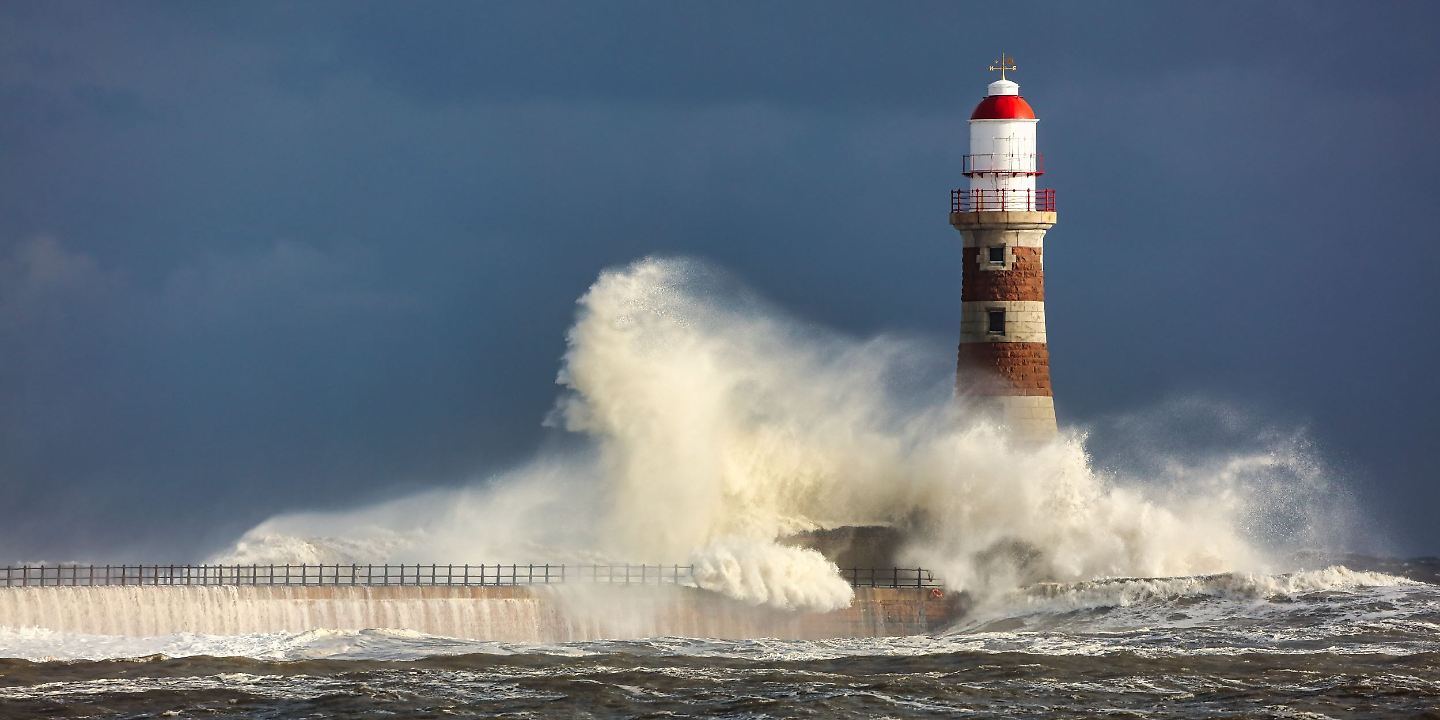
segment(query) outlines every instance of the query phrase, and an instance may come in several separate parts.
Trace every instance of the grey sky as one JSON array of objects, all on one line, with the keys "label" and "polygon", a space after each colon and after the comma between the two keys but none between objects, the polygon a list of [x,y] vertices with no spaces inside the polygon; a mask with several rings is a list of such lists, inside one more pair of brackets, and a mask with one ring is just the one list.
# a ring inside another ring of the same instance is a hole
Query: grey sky
[{"label": "grey sky", "polygon": [[1436,208],[1440,64],[1435,3],[488,3],[11,3],[0,4],[0,486],[8,511],[0,530],[0,556],[20,558],[119,555],[211,547],[277,510],[348,503],[466,479],[524,458],[549,439],[541,430],[574,301],[601,268],[654,252],[709,257],[798,316],[851,333],[910,332],[952,342],[958,323],[958,243],[945,218],[972,107],[988,82],[984,67],[1001,49],[1018,57],[1021,88],[1041,116],[1040,143],[1061,215],[1047,242],[1050,345],[1061,421],[1107,427],[1105,418],[1187,395],[1225,398],[1279,424],[1305,425],[1398,551],[1440,553],[1440,455],[1433,449],[1440,395],[1430,370],[1439,349]]}]

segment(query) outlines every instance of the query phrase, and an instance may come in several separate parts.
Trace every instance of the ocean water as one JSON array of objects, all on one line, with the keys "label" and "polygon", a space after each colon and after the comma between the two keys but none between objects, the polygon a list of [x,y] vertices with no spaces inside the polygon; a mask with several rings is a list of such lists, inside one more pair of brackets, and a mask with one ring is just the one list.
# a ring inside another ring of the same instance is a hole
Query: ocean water
[{"label": "ocean water", "polygon": [[[616,639],[537,644],[523,637],[612,637],[604,634],[506,633],[487,628],[532,629],[540,616],[524,603],[386,598],[354,588],[322,613],[272,592],[206,589],[150,596],[141,589],[0,596],[0,718],[663,717],[669,718],[1152,717],[1440,718],[1440,591],[1434,571],[1412,572],[1399,563],[1343,566],[1282,560],[1300,548],[1350,548],[1384,526],[1359,514],[1303,432],[1277,431],[1216,403],[1183,403],[1123,419],[1111,440],[1134,449],[1102,469],[1075,428],[1044,444],[1019,443],[956,392],[952,350],[898,337],[851,338],[794,320],[696,261],[650,258],[604,272],[580,300],[557,381],[565,389],[547,421],[584,439],[582,451],[543,454],[498,476],[358,507],[283,513],[259,523],[206,563],[331,564],[527,557],[579,564],[652,557],[694,566],[695,584],[713,597],[774,613],[821,612],[849,604],[852,590],[826,558],[782,541],[796,531],[853,526],[903,529],[903,565],[931,568],[950,591],[970,590],[966,614],[933,635],[799,641],[734,631],[732,639],[615,633]],[[580,622],[581,628],[655,628],[639,595],[584,606],[591,615],[624,622]],[[1256,574],[1271,567],[1311,568],[1278,574]],[[1175,448],[1169,437],[1207,438]]]},{"label": "ocean water", "polygon": [[175,633],[143,637],[77,635],[36,628],[0,627],[0,717],[72,718],[573,717],[1189,717],[1440,717],[1440,586],[1391,575],[1334,568],[1285,574],[1113,580],[1030,587],[979,607],[944,632],[922,636],[795,641],[768,639],[728,640],[674,637],[535,645],[462,640],[393,629],[214,636]]}]

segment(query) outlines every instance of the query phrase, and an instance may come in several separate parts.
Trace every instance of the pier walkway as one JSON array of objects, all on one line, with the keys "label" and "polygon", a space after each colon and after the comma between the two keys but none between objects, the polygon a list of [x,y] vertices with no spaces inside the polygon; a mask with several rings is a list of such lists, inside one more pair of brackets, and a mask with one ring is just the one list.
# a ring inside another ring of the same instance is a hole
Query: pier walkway
[{"label": "pier walkway", "polygon": [[[239,565],[80,565],[76,564],[8,566],[0,568],[0,587],[179,586],[494,586],[541,585],[574,582],[612,584],[667,585],[697,586],[692,565],[604,564],[511,564],[357,564]],[[929,588],[942,585],[931,572],[922,568],[848,568],[840,573],[854,587]]]}]

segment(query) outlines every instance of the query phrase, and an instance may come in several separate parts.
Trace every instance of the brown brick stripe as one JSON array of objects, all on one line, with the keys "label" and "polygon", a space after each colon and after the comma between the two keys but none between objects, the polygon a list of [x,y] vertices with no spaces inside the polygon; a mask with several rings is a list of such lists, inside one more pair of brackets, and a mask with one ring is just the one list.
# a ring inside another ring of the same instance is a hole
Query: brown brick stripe
[{"label": "brown brick stripe", "polygon": [[978,342],[960,344],[958,354],[958,371],[961,376],[964,390],[980,395],[993,395],[1052,396],[1048,350],[1046,343],[1014,342]]},{"label": "brown brick stripe", "polygon": [[1044,282],[1041,261],[1041,249],[1037,247],[1011,247],[1014,260],[1009,270],[982,270],[980,265],[988,263],[988,259],[980,254],[987,248],[967,247],[962,250],[962,301],[992,301],[997,300],[1044,301]]}]

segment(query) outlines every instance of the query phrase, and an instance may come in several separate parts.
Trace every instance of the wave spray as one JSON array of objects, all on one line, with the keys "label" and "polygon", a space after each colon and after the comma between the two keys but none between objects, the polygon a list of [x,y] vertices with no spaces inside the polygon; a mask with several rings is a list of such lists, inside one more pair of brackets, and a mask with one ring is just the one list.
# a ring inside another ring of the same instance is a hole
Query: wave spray
[{"label": "wave spray", "polygon": [[[1323,485],[1323,468],[1302,447],[1268,447],[1198,464],[1172,459],[1148,463],[1145,478],[1095,469],[1086,453],[1084,435],[1071,429],[1046,444],[1014,443],[1003,428],[955,396],[946,354],[919,340],[886,336],[858,340],[806,325],[777,312],[712,268],[692,260],[648,258],[602,274],[581,300],[558,380],[565,390],[547,422],[588,438],[586,451],[546,456],[469,488],[438,490],[355,510],[278,515],[250,531],[214,562],[484,561],[541,559],[547,562],[602,560],[693,563],[700,586],[763,606],[825,610],[848,606],[853,592],[825,557],[781,542],[796,532],[845,526],[888,525],[906,538],[896,563],[935,569],[949,587],[981,599],[999,597],[1027,583],[1267,570],[1276,543],[1316,541],[1296,492],[1313,497]],[[1284,525],[1279,539],[1256,530]]]}]

